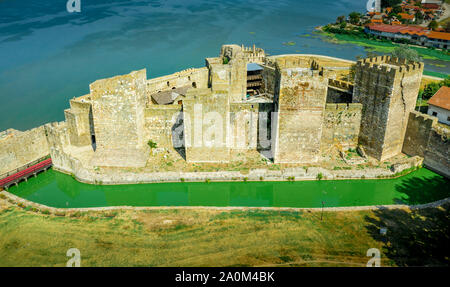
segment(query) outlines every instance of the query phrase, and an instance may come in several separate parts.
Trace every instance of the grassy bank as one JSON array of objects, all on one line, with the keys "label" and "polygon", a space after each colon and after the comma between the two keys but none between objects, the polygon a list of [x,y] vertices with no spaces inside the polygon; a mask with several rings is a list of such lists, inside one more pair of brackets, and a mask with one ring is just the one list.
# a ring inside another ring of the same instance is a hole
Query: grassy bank
[{"label": "grassy bank", "polygon": [[[66,251],[70,248],[78,248],[81,253],[81,266],[364,266],[370,258],[365,255],[369,248],[380,248],[382,266],[449,265],[448,242],[449,226],[449,206],[412,212],[408,210],[390,210],[341,212],[318,212],[240,211],[196,210],[167,210],[110,212],[106,213],[94,212],[62,216],[35,214],[0,199],[0,266],[64,266],[67,260]],[[387,227],[387,235],[380,235],[379,227]]]},{"label": "grassy bank", "polygon": [[[326,32],[318,30],[315,33],[326,37],[327,41],[342,44],[352,44],[362,46],[373,52],[386,53],[391,53],[393,50],[401,45],[387,40],[376,40],[367,38],[364,33],[360,35],[354,34],[342,34]],[[410,48],[417,51],[421,57],[425,59],[446,61],[450,61],[450,53],[442,51],[433,49],[423,48],[415,46],[410,46]]]}]

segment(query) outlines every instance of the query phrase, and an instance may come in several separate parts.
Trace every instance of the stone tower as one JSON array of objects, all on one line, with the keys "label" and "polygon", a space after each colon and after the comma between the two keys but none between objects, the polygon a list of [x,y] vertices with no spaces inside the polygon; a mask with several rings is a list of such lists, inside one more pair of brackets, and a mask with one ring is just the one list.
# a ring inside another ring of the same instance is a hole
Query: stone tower
[{"label": "stone tower", "polygon": [[359,142],[366,150],[369,155],[381,161],[396,155],[401,152],[405,134],[409,113],[414,110],[420,86],[421,79],[424,67],[423,63],[410,62],[387,56],[379,56],[381,57],[370,58],[358,61],[356,65],[356,70],[355,83],[353,95],[353,102],[360,103],[363,105]]},{"label": "stone tower", "polygon": [[144,112],[146,96],[146,70],[135,71],[129,74],[96,81],[90,85],[90,95],[92,103],[92,110],[97,150],[92,164],[100,166],[144,166],[147,158],[144,154],[146,147],[146,140],[144,137]]},{"label": "stone tower", "polygon": [[230,105],[228,91],[213,91],[210,89],[192,89],[188,91],[186,98],[183,102],[184,136],[185,141],[186,159],[187,162],[229,162],[230,158],[230,147],[228,141],[230,138]]},{"label": "stone tower", "polygon": [[279,90],[278,95],[275,100],[275,112],[277,112],[273,124],[274,131],[273,144],[272,143],[274,163],[304,163],[315,162],[319,161],[322,130],[323,115],[325,107],[328,85],[328,79],[320,75],[318,70],[312,70],[309,62],[304,60],[293,57],[285,57],[277,60],[277,68],[279,75]]}]

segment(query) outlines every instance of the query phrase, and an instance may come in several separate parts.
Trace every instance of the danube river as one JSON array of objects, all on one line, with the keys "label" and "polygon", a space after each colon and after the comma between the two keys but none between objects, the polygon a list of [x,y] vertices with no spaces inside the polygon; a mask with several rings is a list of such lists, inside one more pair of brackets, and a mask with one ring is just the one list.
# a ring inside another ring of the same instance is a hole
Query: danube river
[{"label": "danube river", "polygon": [[277,182],[253,182],[163,183],[103,186],[80,183],[68,175],[50,170],[9,189],[11,193],[34,202],[54,207],[67,208],[117,206],[220,206],[275,207],[297,207],[302,208],[323,207],[335,207],[404,204],[412,205],[433,202],[450,196],[450,181],[429,170],[423,168],[398,179],[317,181]]},{"label": "danube river", "polygon": [[315,27],[335,21],[336,17],[354,11],[365,12],[366,0],[182,0],[123,1],[107,0],[81,0],[81,13],[67,13],[65,0],[44,0],[24,1],[2,0],[0,4],[0,77],[0,131],[9,128],[28,129],[45,123],[64,120],[63,110],[69,107],[68,99],[89,93],[89,84],[97,79],[128,73],[133,70],[146,68],[148,78],[167,74],[191,67],[204,67],[204,58],[218,55],[222,44],[235,43],[263,47],[269,54],[302,53],[311,53],[327,55],[353,60],[359,55],[366,55],[362,47],[329,43],[311,35]]}]

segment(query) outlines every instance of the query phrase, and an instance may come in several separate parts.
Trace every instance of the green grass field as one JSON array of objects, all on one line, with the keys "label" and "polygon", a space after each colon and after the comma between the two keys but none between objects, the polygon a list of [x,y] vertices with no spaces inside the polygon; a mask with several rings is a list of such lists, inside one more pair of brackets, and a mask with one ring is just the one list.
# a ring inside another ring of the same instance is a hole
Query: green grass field
[{"label": "green grass field", "polygon": [[[365,266],[370,258],[365,255],[369,248],[381,249],[381,266],[400,266],[449,265],[449,206],[412,212],[408,210],[388,210],[348,212],[323,212],[323,219],[320,212],[240,211],[200,210],[182,210],[122,211],[114,213],[94,212],[61,216],[37,214],[0,200],[0,266],[65,266],[67,260],[66,253],[69,248],[78,248],[81,253],[81,266]],[[388,227],[387,235],[380,235],[379,227]]]}]

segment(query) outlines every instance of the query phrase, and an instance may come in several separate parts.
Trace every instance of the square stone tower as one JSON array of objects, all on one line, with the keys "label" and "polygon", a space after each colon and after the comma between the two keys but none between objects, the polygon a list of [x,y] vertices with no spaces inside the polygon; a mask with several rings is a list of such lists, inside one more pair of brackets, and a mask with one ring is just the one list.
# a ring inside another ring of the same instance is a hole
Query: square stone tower
[{"label": "square stone tower", "polygon": [[186,98],[183,102],[183,111],[186,158],[186,162],[229,162],[230,158],[230,103],[229,96],[227,91],[211,91],[211,89],[192,89],[188,91]]},{"label": "square stone tower", "polygon": [[146,70],[144,69],[128,74],[95,81],[90,86],[90,95],[92,103],[92,110],[95,134],[96,145],[97,149],[93,165],[106,166],[141,166],[145,165],[147,159],[143,152],[146,148],[146,140],[144,137],[144,112],[146,97]]},{"label": "square stone tower", "polygon": [[423,63],[410,62],[387,56],[379,56],[381,57],[370,58],[358,61],[356,65],[356,70],[355,83],[353,95],[353,102],[360,103],[363,105],[359,143],[365,148],[367,153],[381,162],[401,152],[405,135],[408,120],[410,112],[414,110],[419,90],[424,66]]},{"label": "square stone tower", "polygon": [[277,60],[277,70],[279,74],[279,91],[278,95],[275,99],[275,112],[277,112],[273,126],[275,130],[272,144],[274,161],[276,163],[308,163],[319,161],[322,132],[323,113],[325,108],[328,85],[328,79],[319,75],[319,70],[313,70],[309,62],[302,59],[297,59],[294,57],[287,57]]}]

